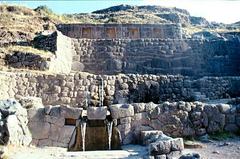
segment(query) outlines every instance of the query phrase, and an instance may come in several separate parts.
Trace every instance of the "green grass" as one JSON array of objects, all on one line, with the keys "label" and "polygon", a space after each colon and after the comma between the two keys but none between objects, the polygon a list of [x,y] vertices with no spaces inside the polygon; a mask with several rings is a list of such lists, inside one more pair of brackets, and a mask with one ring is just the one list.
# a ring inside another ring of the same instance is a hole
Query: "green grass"
[{"label": "green grass", "polygon": [[214,134],[210,134],[209,137],[210,139],[219,141],[229,139],[227,138],[232,138],[236,135],[230,132],[222,131],[224,132],[219,132]]}]

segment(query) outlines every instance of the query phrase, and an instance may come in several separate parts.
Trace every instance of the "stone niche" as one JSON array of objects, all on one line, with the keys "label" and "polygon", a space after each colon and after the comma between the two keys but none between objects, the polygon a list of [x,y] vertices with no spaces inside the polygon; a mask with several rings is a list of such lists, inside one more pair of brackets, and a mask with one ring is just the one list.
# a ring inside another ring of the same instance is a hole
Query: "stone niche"
[{"label": "stone niche", "polygon": [[[108,150],[109,148],[109,146],[108,133],[106,120],[88,120],[87,122],[85,135],[85,151],[98,150]],[[82,131],[80,124],[76,127],[76,131],[73,134],[73,140],[70,142],[69,147],[69,151],[83,151]],[[120,136],[119,130],[115,127],[113,126],[112,132],[111,143],[111,150],[116,150],[121,149]]]},{"label": "stone niche", "polygon": [[116,28],[106,28],[106,38],[111,38],[109,39],[116,38]]},{"label": "stone niche", "polygon": [[91,38],[92,36],[92,28],[88,27],[84,28],[82,28],[82,38]]},{"label": "stone niche", "polygon": [[158,28],[153,28],[153,37],[160,37],[164,35],[164,31],[163,33],[162,29]]},{"label": "stone niche", "polygon": [[141,37],[140,36],[139,29],[137,28],[129,28],[128,31],[128,37],[132,39],[136,39]]}]

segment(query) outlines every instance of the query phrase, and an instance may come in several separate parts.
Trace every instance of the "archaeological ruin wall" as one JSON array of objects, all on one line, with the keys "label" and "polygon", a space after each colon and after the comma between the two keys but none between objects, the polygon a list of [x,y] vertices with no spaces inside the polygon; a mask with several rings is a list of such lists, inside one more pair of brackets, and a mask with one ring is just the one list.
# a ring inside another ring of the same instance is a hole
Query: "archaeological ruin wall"
[{"label": "archaeological ruin wall", "polygon": [[181,39],[182,37],[182,33],[181,26],[177,24],[59,24],[58,26],[57,24],[57,29],[63,33],[65,35],[72,38],[76,38],[97,39],[129,39],[150,38],[155,38],[168,39],[166,38],[175,39]]},{"label": "archaeological ruin wall", "polygon": [[[202,100],[236,97],[240,95],[240,84],[239,86],[240,78],[238,77],[207,77],[196,79],[184,76],[146,75],[123,75],[103,76],[104,84],[104,105],[110,105],[114,103],[126,103],[151,102],[158,103],[162,101],[193,101],[198,96],[202,97]],[[66,104],[75,107],[85,107],[85,101],[87,96],[90,105],[95,106],[99,106],[99,76],[85,73],[79,73],[67,75],[53,75],[30,73],[7,73],[1,72],[0,77],[1,79],[0,84],[1,88],[0,97],[1,99],[14,98],[18,99],[21,96],[33,96],[42,98],[44,105],[49,105]]]},{"label": "archaeological ruin wall", "polygon": [[[240,67],[238,64],[240,61],[240,42],[238,36],[233,36],[228,39],[224,38],[208,39],[183,39],[179,36],[174,35],[174,37],[170,36],[167,32],[163,31],[162,35],[166,37],[152,37],[150,34],[146,37],[138,37],[134,38],[130,37],[122,37],[120,36],[115,38],[97,37],[93,36],[84,38],[79,35],[82,29],[87,28],[91,26],[93,30],[99,27],[101,31],[105,34],[104,30],[110,26],[120,28],[123,26],[133,26],[131,25],[98,25],[62,24],[60,29],[64,35],[59,32],[56,35],[56,48],[59,52],[58,57],[61,57],[61,68],[62,72],[68,73],[71,71],[81,71],[96,74],[107,74],[112,75],[120,73],[158,74],[180,74],[186,76],[202,77],[205,76],[236,76],[240,75]],[[153,25],[132,25],[138,27],[149,27]],[[172,27],[163,25],[165,28],[174,28]],[[161,25],[155,25],[161,28],[163,26]],[[98,34],[95,30],[92,34]],[[55,69],[59,67],[51,67]],[[43,45],[42,48],[46,48]],[[65,71],[64,68],[68,68]]]},{"label": "archaeological ruin wall", "polygon": [[208,41],[210,40],[178,39],[114,39],[108,40],[100,39],[96,40],[90,39],[72,39],[74,51],[73,52],[73,61],[72,70],[89,72],[99,74],[133,73],[148,74],[178,74],[190,76],[232,76],[240,74],[240,68],[238,64],[240,61],[240,42],[237,38],[232,40],[223,40],[223,39]]}]

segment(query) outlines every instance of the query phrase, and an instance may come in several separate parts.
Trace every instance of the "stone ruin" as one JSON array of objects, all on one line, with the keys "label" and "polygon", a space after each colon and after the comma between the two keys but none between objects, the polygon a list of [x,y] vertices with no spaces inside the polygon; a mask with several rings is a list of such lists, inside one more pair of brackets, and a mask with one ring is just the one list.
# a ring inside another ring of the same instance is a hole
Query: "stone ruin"
[{"label": "stone ruin", "polygon": [[[59,31],[35,39],[36,47],[53,52],[53,56],[42,66],[33,68],[46,71],[44,72],[0,72],[0,123],[0,137],[1,145],[13,144],[18,145],[52,146],[65,147],[72,151],[121,149],[121,145],[132,144],[139,144],[149,146],[148,158],[173,158],[180,155],[184,147],[182,137],[192,137],[224,131],[237,132],[240,127],[240,107],[239,103],[240,89],[240,50],[240,39],[238,35],[225,34],[212,39],[206,38],[186,38],[182,32],[181,25],[169,24],[160,25],[116,24],[92,25],[88,24],[62,24],[57,27]],[[27,67],[23,61],[18,62],[18,67]],[[223,98],[225,102],[218,101]],[[20,58],[26,60],[30,58]]]}]

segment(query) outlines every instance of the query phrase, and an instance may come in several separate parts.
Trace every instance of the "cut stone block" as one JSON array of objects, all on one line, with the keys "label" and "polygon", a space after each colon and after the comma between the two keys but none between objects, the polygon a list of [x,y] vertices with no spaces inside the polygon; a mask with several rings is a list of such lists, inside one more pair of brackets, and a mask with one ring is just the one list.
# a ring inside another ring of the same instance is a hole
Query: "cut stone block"
[{"label": "cut stone block", "polygon": [[134,107],[132,105],[128,104],[114,104],[116,105],[111,105],[110,108],[111,115],[113,119],[117,119],[121,118],[134,116]]},{"label": "cut stone block", "polygon": [[102,120],[106,119],[107,113],[107,107],[88,107],[87,110],[87,118],[90,120]]}]

